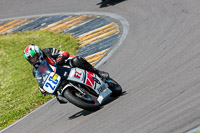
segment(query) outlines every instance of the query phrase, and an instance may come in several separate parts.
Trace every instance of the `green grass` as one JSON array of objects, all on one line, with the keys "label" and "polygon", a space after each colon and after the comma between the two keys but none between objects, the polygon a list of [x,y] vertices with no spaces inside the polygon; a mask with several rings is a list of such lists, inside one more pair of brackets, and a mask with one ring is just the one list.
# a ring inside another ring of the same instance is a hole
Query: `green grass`
[{"label": "green grass", "polygon": [[[11,124],[24,116],[35,109],[43,103],[43,98],[42,94],[38,91],[38,87],[37,82],[34,78],[32,74],[32,67],[25,59],[23,55],[24,50],[28,44],[36,44],[42,49],[51,47],[67,51],[72,55],[74,55],[77,49],[79,44],[77,40],[68,34],[56,33],[45,31],[35,31],[33,32],[29,31],[26,32],[22,32],[4,35],[0,35],[0,130]],[[44,101],[46,102],[54,96],[46,96]]]}]

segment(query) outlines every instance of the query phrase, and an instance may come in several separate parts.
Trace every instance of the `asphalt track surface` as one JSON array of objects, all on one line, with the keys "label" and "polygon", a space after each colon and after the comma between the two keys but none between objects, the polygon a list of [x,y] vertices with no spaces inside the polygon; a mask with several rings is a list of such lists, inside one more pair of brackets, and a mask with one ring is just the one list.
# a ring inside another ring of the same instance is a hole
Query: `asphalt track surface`
[{"label": "asphalt track surface", "polygon": [[200,125],[200,32],[200,0],[128,0],[106,8],[99,8],[96,4],[100,2],[99,0],[40,0],[0,0],[0,19],[30,15],[65,12],[107,12],[117,14],[125,18],[129,23],[129,32],[123,43],[107,61],[98,68],[109,72],[112,77],[118,81],[126,92],[124,95],[106,105],[99,111],[92,113],[82,110],[70,104],[66,105],[60,105],[57,101],[53,100],[40,110],[38,110],[5,131],[5,133],[51,133],[55,132],[60,133],[107,133],[111,132],[116,133],[182,133]]}]

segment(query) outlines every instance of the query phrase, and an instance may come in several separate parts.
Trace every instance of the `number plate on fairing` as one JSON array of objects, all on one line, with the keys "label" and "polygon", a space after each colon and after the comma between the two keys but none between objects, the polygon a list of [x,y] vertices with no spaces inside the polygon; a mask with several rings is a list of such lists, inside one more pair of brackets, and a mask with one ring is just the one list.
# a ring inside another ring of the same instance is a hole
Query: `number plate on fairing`
[{"label": "number plate on fairing", "polygon": [[51,73],[50,74],[45,82],[44,87],[43,85],[43,89],[49,93],[54,93],[54,92],[56,89],[60,81],[61,77],[55,73],[53,72]]}]

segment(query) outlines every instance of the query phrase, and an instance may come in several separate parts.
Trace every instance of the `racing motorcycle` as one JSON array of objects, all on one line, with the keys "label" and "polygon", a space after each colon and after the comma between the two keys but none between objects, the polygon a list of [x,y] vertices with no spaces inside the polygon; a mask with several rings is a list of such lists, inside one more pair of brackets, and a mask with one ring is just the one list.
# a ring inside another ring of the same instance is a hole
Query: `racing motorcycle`
[{"label": "racing motorcycle", "polygon": [[53,65],[48,64],[47,60],[43,60],[41,64],[39,66],[36,71],[36,75],[35,76],[39,85],[40,89],[40,91],[44,94],[54,95],[60,103],[65,103],[69,102],[83,109],[90,111],[95,111],[99,109],[106,100],[110,97],[116,97],[120,96],[122,92],[122,88],[121,87],[116,81],[111,78],[109,78],[104,81],[94,73],[78,68],[71,68],[67,66]]}]

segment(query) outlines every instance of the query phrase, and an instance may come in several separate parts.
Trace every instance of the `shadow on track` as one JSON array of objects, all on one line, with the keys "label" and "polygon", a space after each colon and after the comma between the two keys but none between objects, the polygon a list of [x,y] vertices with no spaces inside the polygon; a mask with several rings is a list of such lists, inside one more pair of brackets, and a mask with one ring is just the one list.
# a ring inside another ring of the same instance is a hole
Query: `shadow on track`
[{"label": "shadow on track", "polygon": [[117,4],[128,0],[101,0],[103,1],[99,3],[96,5],[100,5],[100,8],[111,6],[113,6]]},{"label": "shadow on track", "polygon": [[72,120],[81,116],[86,116],[92,113],[94,113],[89,111],[83,110],[79,112],[78,112],[73,115],[69,117],[69,120]]},{"label": "shadow on track", "polygon": [[[81,111],[76,113],[69,117],[69,120],[72,120],[77,118],[81,116],[86,116],[91,114],[95,112],[93,112],[85,110],[81,110]],[[102,107],[114,101],[120,97],[126,95],[127,94],[126,91],[123,91],[121,95],[119,97],[113,98],[111,97],[106,101],[105,102],[102,106],[101,108],[104,108]]]}]

